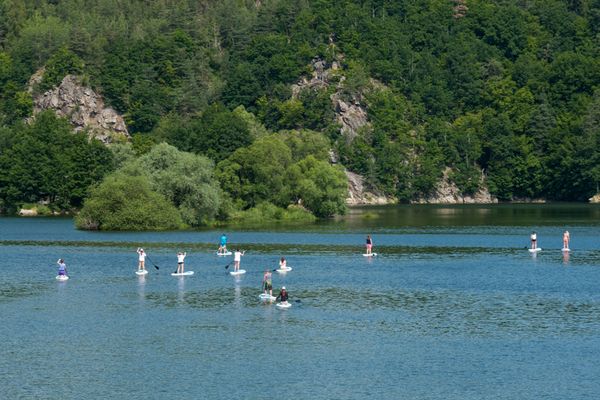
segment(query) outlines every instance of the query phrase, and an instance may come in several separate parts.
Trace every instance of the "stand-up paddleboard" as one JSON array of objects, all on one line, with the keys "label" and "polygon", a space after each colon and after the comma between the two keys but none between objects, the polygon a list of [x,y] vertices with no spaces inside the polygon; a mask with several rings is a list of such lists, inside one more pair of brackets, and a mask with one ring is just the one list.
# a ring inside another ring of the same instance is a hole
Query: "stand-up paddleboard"
[{"label": "stand-up paddleboard", "polygon": [[369,254],[363,254],[363,256],[368,257],[372,257],[377,256],[377,253],[371,253]]},{"label": "stand-up paddleboard", "polygon": [[221,256],[227,256],[232,255],[232,252],[228,251],[223,253],[221,252],[216,252],[216,255]]},{"label": "stand-up paddleboard", "polygon": [[543,248],[539,248],[531,249],[531,248],[527,250],[531,253],[535,253],[543,250],[541,249]]},{"label": "stand-up paddleboard", "polygon": [[259,299],[266,301],[273,301],[277,298],[276,297],[271,295],[267,293],[262,293],[259,295]]},{"label": "stand-up paddleboard", "polygon": [[562,248],[562,252],[570,252],[570,248]]},{"label": "stand-up paddleboard", "polygon": [[234,276],[238,276],[246,273],[246,270],[241,269],[237,271],[229,271],[230,275]]},{"label": "stand-up paddleboard", "polygon": [[179,273],[171,273],[172,276],[190,276],[194,274],[194,271],[185,271],[187,272]]},{"label": "stand-up paddleboard", "polygon": [[277,304],[276,305],[277,308],[282,309],[287,309],[291,307],[292,305],[292,304],[286,301],[287,302],[281,302]]},{"label": "stand-up paddleboard", "polygon": [[70,278],[66,275],[57,275],[56,278],[56,280],[61,281],[66,281]]},{"label": "stand-up paddleboard", "polygon": [[276,269],[276,272],[281,273],[285,273],[291,271],[292,271],[292,267],[290,267],[286,266],[286,267]]},{"label": "stand-up paddleboard", "polygon": [[138,275],[142,276],[148,274],[148,270],[144,270],[146,269],[142,270],[137,270],[135,273]]}]

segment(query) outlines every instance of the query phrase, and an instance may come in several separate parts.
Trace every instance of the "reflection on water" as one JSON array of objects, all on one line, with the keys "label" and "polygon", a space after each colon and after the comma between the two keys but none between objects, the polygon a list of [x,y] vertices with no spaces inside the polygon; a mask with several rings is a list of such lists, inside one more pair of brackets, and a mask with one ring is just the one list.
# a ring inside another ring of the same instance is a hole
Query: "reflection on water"
[{"label": "reflection on water", "polygon": [[563,264],[568,265],[569,263],[570,252],[566,251],[568,252],[563,251],[562,253],[563,259]]},{"label": "reflection on water", "polygon": [[186,277],[182,276],[178,276],[180,277],[176,277],[177,281],[177,291],[179,303],[183,304],[184,303],[185,291],[185,285]]},{"label": "reflection on water", "polygon": [[137,279],[138,285],[137,283],[138,293],[138,299],[140,300],[140,304],[143,304],[145,301],[145,296],[146,276],[144,275],[137,275]]}]

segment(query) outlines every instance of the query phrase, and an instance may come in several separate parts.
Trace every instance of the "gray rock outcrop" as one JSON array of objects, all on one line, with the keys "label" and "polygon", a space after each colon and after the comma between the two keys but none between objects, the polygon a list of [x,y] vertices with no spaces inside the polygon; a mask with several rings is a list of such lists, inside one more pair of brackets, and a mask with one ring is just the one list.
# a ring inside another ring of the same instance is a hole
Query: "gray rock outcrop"
[{"label": "gray rock outcrop", "polygon": [[335,114],[335,120],[341,127],[340,132],[350,141],[354,139],[358,134],[360,129],[369,125],[368,116],[366,109],[362,104],[361,95],[354,95],[349,99],[342,93],[345,77],[339,74],[340,66],[337,60],[329,63],[319,58],[314,58],[311,64],[313,70],[312,75],[309,79],[305,77],[292,86],[292,97],[297,98],[302,90],[308,89],[315,90],[325,89],[332,85],[335,77],[339,78],[336,84],[336,91],[330,97]]},{"label": "gray rock outcrop", "polygon": [[600,203],[600,193],[597,194],[593,196],[594,197],[589,198],[589,202],[595,204]]},{"label": "gray rock outcrop", "polygon": [[345,171],[348,179],[349,192],[346,200],[346,204],[351,205],[382,205],[395,203],[395,199],[389,198],[383,195],[366,190],[364,179],[361,175],[353,173],[349,171]]},{"label": "gray rock outcrop", "polygon": [[[73,75],[66,75],[58,87],[34,97],[34,115],[45,110],[54,110],[58,116],[67,118],[73,126],[75,131],[86,130],[90,136],[107,143],[126,140],[130,138],[126,125],[122,116],[113,109],[105,106],[102,97],[90,88],[83,86],[79,78]],[[30,81],[30,90],[43,74],[43,70],[34,75]]]},{"label": "gray rock outcrop", "polygon": [[434,191],[430,196],[413,201],[414,204],[485,204],[498,203],[498,199],[491,195],[485,184],[485,178],[483,174],[479,183],[479,189],[474,195],[465,195],[461,194],[460,189],[449,178],[451,170],[450,168],[446,168],[441,179],[437,185]]}]

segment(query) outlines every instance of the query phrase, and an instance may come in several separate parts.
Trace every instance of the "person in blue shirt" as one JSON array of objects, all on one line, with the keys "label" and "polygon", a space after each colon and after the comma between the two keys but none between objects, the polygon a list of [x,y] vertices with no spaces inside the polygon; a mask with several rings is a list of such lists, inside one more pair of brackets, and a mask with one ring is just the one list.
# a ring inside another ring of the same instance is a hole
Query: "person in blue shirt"
[{"label": "person in blue shirt", "polygon": [[218,251],[221,254],[227,253],[227,247],[226,249],[227,241],[227,237],[225,234],[221,234],[223,235],[220,238],[220,245]]}]

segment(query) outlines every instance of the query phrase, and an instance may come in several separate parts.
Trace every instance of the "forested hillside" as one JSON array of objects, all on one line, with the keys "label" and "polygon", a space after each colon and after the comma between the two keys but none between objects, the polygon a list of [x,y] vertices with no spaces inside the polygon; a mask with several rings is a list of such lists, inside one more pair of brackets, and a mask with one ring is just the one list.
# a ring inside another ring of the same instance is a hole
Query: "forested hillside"
[{"label": "forested hillside", "polygon": [[[181,211],[183,223],[195,225],[260,208],[265,210],[299,203],[318,217],[344,212],[345,180],[340,165],[364,176],[370,186],[404,202],[428,196],[446,169],[463,194],[473,193],[483,184],[500,200],[539,198],[583,201],[598,191],[600,171],[600,0],[153,0],[0,0],[0,206],[8,211],[26,202],[49,200],[64,207],[80,207],[91,176],[107,175],[114,181],[136,177],[149,185],[147,189]],[[32,114],[32,96],[57,85],[66,74],[75,74],[104,97],[105,102],[124,115],[133,146],[119,145],[105,155],[91,143],[83,143],[81,152],[97,154],[75,173],[66,173],[64,159],[73,159],[74,145],[54,143],[64,126],[47,115],[27,127],[23,121]],[[164,142],[176,148],[172,150],[204,158],[198,161],[207,175],[189,184],[209,204],[200,215],[183,213],[192,205],[158,184],[156,178],[141,170],[139,157],[152,153],[153,145]],[[353,135],[342,133],[332,96],[365,109],[368,122]],[[312,77],[314,61],[319,59],[330,72],[327,84],[292,89],[295,83]],[[45,66],[44,79],[31,91],[26,90],[29,78]],[[330,165],[329,148],[337,155],[339,165]],[[25,156],[38,163],[20,163]]]}]

